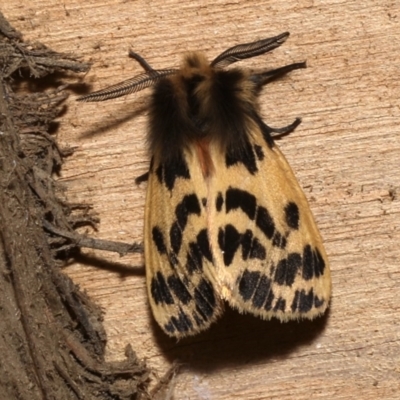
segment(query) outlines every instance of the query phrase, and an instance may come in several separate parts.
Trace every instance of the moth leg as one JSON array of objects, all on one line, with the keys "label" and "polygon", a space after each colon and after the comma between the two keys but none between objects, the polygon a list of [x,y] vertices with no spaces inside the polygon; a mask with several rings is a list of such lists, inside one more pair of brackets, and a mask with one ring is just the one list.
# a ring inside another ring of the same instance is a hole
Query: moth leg
[{"label": "moth leg", "polygon": [[146,181],[148,181],[149,177],[149,172],[147,172],[141,175],[136,178],[135,179],[135,183],[138,185],[143,182]]},{"label": "moth leg", "polygon": [[155,71],[144,58],[137,53],[135,52],[131,49],[129,49],[129,56],[138,62],[146,72],[150,72]]},{"label": "moth leg", "polygon": [[[265,127],[264,129],[273,137],[275,138],[279,137],[284,136],[291,133],[301,122],[301,118],[296,118],[294,122],[289,125],[286,126],[281,128],[274,128],[269,126],[265,123],[264,122]],[[275,133],[275,135],[271,135],[271,134]]]},{"label": "moth leg", "polygon": [[286,66],[252,75],[250,76],[250,80],[254,82],[258,87],[260,87],[273,81],[281,77],[294,70],[306,68],[306,62],[298,62],[300,63],[295,63],[287,65]]},{"label": "moth leg", "polygon": [[277,128],[271,127],[264,122],[258,114],[253,114],[253,118],[260,128],[260,129],[265,140],[270,147],[274,146],[274,141],[273,139],[282,137],[292,132],[301,122],[301,118],[296,118],[294,122],[289,125],[285,126],[281,128]]}]

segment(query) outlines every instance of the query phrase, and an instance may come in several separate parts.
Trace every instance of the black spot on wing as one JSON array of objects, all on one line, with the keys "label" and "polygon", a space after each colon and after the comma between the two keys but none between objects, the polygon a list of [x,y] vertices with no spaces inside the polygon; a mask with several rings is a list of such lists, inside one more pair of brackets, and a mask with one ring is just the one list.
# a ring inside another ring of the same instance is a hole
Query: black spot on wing
[{"label": "black spot on wing", "polygon": [[324,299],[320,299],[316,296],[314,296],[314,305],[316,308],[320,308],[321,307],[325,304],[325,300]]},{"label": "black spot on wing", "polygon": [[[164,183],[165,179],[164,178],[164,170],[165,168],[163,164],[159,164],[159,165],[156,170],[155,173],[160,183]],[[173,185],[172,186],[173,188]]]},{"label": "black spot on wing", "polygon": [[[255,221],[257,227],[263,232],[266,237],[272,241],[272,245],[284,249],[287,244],[287,238],[277,230],[272,217],[267,208],[261,206],[257,206],[257,200],[255,196],[249,192],[238,188],[229,187],[226,192],[225,204],[226,212],[227,213],[233,210],[241,209],[251,221]],[[218,195],[217,200],[217,210],[219,211],[218,207],[223,201],[222,196]]]},{"label": "black spot on wing", "polygon": [[321,254],[317,248],[313,250],[310,245],[305,245],[303,252],[303,273],[302,275],[305,280],[309,280],[311,279],[320,277],[324,273],[325,267],[325,263],[323,258]]},{"label": "black spot on wing", "polygon": [[292,303],[291,308],[293,312],[297,311],[301,313],[306,313],[310,311],[313,307],[317,307],[317,308],[321,307],[324,303],[324,299],[319,299],[314,293],[312,288],[307,293],[304,289],[300,291],[298,289],[296,292]]},{"label": "black spot on wing", "polygon": [[299,226],[299,217],[300,219],[299,213],[299,209],[297,205],[293,202],[289,202],[285,207],[284,209],[285,215],[285,220],[287,224],[290,228],[298,230]]},{"label": "black spot on wing", "polygon": [[243,299],[245,301],[250,300],[252,297],[257,287],[257,284],[260,278],[261,273],[257,271],[251,271],[245,270],[239,279],[238,285],[239,293]]},{"label": "black spot on wing", "polygon": [[275,312],[279,311],[283,311],[284,313],[286,306],[286,300],[284,298],[280,297],[279,297],[276,302],[275,307],[274,305],[274,310]]},{"label": "black spot on wing", "polygon": [[265,260],[266,258],[266,249],[262,244],[257,238],[254,238],[251,245],[251,248],[249,256],[250,259],[256,259]]},{"label": "black spot on wing", "polygon": [[203,258],[206,258],[209,262],[213,261],[207,233],[207,229],[202,229],[198,234],[195,242],[189,243],[189,247],[187,259],[186,264],[186,268],[190,276],[196,271],[203,271]]},{"label": "black spot on wing", "polygon": [[240,278],[239,277],[238,283],[239,293],[243,300],[246,301],[252,299],[252,303],[253,307],[258,308],[264,307],[265,310],[269,311],[271,310],[273,301],[275,296],[273,292],[271,279],[257,271],[251,271],[245,270]]},{"label": "black spot on wing", "polygon": [[259,206],[258,209],[256,219],[256,224],[258,228],[262,231],[267,238],[271,239],[273,236],[275,232],[275,225],[273,220],[267,209],[265,207]]},{"label": "black spot on wing", "polygon": [[201,254],[210,262],[214,261],[213,260],[213,256],[212,255],[208,237],[207,231],[208,230],[204,229],[198,233],[197,238],[197,243],[201,251]]},{"label": "black spot on wing", "polygon": [[194,297],[197,311],[205,321],[209,319],[214,313],[216,308],[216,302],[215,293],[211,283],[203,278],[198,285],[194,292]]},{"label": "black spot on wing", "polygon": [[159,165],[156,170],[156,174],[160,183],[165,184],[170,191],[172,191],[175,184],[175,180],[179,178],[186,179],[190,179],[190,175],[188,167],[186,162],[184,158],[180,155]]},{"label": "black spot on wing", "polygon": [[292,286],[293,283],[298,272],[302,265],[302,259],[300,254],[296,253],[291,253],[285,258],[280,260],[277,265],[275,271],[274,282],[280,285]]},{"label": "black spot on wing", "polygon": [[271,302],[272,304],[273,296],[271,284],[271,280],[265,275],[262,275],[258,283],[257,288],[252,299],[252,303],[254,307],[258,309],[262,307],[267,299],[268,298],[272,296]]},{"label": "black spot on wing", "polygon": [[156,276],[152,278],[151,283],[151,293],[152,297],[156,304],[162,303],[165,304],[174,304],[174,301],[165,279],[161,272],[157,272]]},{"label": "black spot on wing", "polygon": [[184,230],[187,223],[188,218],[190,214],[200,215],[201,211],[199,200],[196,194],[192,193],[184,196],[181,202],[176,206],[175,213],[178,223],[182,230]]},{"label": "black spot on wing", "polygon": [[182,239],[183,235],[182,230],[177,221],[175,221],[172,225],[170,231],[170,241],[172,249],[174,253],[174,254],[178,254],[180,250],[182,242]]},{"label": "black spot on wing", "polygon": [[191,275],[196,271],[202,271],[203,267],[203,256],[199,248],[195,242],[190,242],[189,245],[186,264],[186,268],[189,274],[190,275]]},{"label": "black spot on wing", "polygon": [[253,234],[251,230],[247,230],[242,236],[241,240],[242,250],[242,257],[245,262],[248,258],[253,259],[257,259],[264,260],[266,257],[266,249],[261,243]]},{"label": "black spot on wing", "polygon": [[193,318],[197,325],[198,326],[200,327],[204,325],[204,322],[202,318],[195,312],[192,313]]},{"label": "black spot on wing", "polygon": [[186,333],[192,329],[193,325],[191,320],[188,315],[187,315],[181,310],[179,310],[178,316],[172,316],[167,324],[164,325],[165,330],[173,334],[177,331],[180,333]]},{"label": "black spot on wing", "polygon": [[175,212],[176,220],[172,225],[170,231],[170,241],[172,249],[175,254],[178,254],[182,245],[183,233],[186,227],[188,220],[189,216],[192,214],[200,215],[201,211],[199,200],[195,194],[190,194],[184,196],[182,200],[176,207]]},{"label": "black spot on wing", "polygon": [[241,239],[241,235],[233,225],[229,224],[225,226],[225,229],[220,228],[218,235],[218,243],[220,248],[223,253],[224,262],[225,266],[229,266],[232,262],[235,254],[240,245]]},{"label": "black spot on wing", "polygon": [[164,240],[163,234],[160,229],[159,227],[155,226],[152,229],[152,236],[153,242],[154,242],[159,253],[160,254],[166,254],[167,252],[166,246]]},{"label": "black spot on wing", "polygon": [[305,313],[311,310],[313,306],[314,302],[314,298],[313,289],[312,289],[307,293],[306,294],[305,290],[300,290],[302,291],[297,290],[292,304],[292,310],[294,311],[298,311],[301,313]]},{"label": "black spot on wing", "polygon": [[226,192],[226,213],[232,210],[240,209],[252,220],[254,220],[256,212],[257,206],[257,202],[255,196],[248,192],[240,189],[230,187]]},{"label": "black spot on wing", "polygon": [[169,276],[167,280],[168,284],[169,287],[176,297],[180,302],[186,305],[187,304],[191,301],[192,297],[183,283],[177,276],[172,275],[170,276]]},{"label": "black spot on wing", "polygon": [[270,311],[272,308],[273,301],[275,297],[273,290],[270,290],[267,295],[266,297],[266,301],[264,307],[264,308],[266,311]]},{"label": "black spot on wing", "polygon": [[232,146],[227,149],[226,156],[226,164],[227,168],[242,163],[247,170],[248,170],[250,174],[254,175],[258,170],[257,166],[256,159],[253,149],[246,136],[243,140],[243,145],[239,146]]},{"label": "black spot on wing", "polygon": [[164,327],[165,331],[170,332],[168,333],[174,334],[176,330],[170,319],[168,323],[164,325]]},{"label": "black spot on wing", "polygon": [[251,230],[245,230],[247,231],[243,234],[241,239],[242,249],[243,260],[245,261],[249,258],[251,250],[252,250],[253,236],[253,234]]},{"label": "black spot on wing", "polygon": [[285,236],[283,236],[280,232],[276,231],[275,232],[272,239],[272,245],[279,248],[283,249],[285,248],[287,244],[287,240]]},{"label": "black spot on wing", "polygon": [[222,208],[224,201],[223,197],[221,192],[219,192],[216,199],[216,209],[219,213],[222,209]]},{"label": "black spot on wing", "polygon": [[258,239],[253,234],[251,230],[246,230],[242,235],[231,223],[222,228],[219,229],[218,238],[218,242],[220,249],[223,253],[224,262],[225,266],[229,266],[233,261],[234,257],[240,246],[242,246],[242,258],[245,262],[248,259],[259,259],[264,260],[266,257],[266,249]]}]

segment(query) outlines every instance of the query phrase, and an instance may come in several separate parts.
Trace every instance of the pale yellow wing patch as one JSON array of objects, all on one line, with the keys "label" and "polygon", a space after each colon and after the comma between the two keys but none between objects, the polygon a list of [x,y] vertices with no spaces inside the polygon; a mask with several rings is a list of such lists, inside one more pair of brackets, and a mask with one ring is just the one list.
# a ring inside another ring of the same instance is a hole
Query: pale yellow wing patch
[{"label": "pale yellow wing patch", "polygon": [[144,233],[146,277],[150,304],[155,318],[163,330],[169,335],[177,338],[195,334],[208,328],[210,324],[218,318],[222,311],[222,306],[219,291],[216,287],[215,272],[207,232],[206,205],[207,191],[198,160],[189,152],[184,152],[183,159],[161,164],[154,158],[149,175],[145,215],[145,229]]},{"label": "pale yellow wing patch", "polygon": [[211,146],[211,157],[215,164],[216,171],[209,183],[209,235],[222,298],[240,311],[251,313],[266,319],[276,317],[283,321],[302,318],[313,318],[324,313],[329,303],[331,289],[330,272],[327,258],[321,238],[307,201],[288,163],[276,145],[269,147],[257,127],[243,154],[227,157],[219,151],[216,146]]}]

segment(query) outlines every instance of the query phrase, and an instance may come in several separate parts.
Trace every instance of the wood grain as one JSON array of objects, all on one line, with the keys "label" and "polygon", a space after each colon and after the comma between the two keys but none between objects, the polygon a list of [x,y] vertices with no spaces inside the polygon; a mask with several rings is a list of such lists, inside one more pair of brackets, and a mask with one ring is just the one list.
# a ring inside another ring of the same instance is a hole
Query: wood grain
[{"label": "wood grain", "polygon": [[[131,343],[139,356],[161,374],[177,359],[184,363],[183,371],[177,378],[175,399],[398,399],[400,388],[400,185],[399,181],[400,147],[400,10],[394,1],[258,1],[127,1],[33,0],[29,2],[15,0],[2,5],[2,11],[12,24],[30,40],[38,40],[61,52],[70,51],[93,63],[92,70],[80,80],[98,89],[138,74],[140,67],[126,56],[130,46],[157,68],[176,67],[184,50],[202,49],[212,58],[229,46],[289,31],[291,36],[284,46],[267,56],[250,60],[242,65],[254,68],[271,68],[307,59],[308,67],[268,86],[261,97],[263,118],[272,126],[286,125],[299,115],[304,120],[295,133],[278,142],[306,192],[325,242],[332,269],[333,297],[330,313],[319,321],[283,324],[263,321],[230,311],[209,331],[192,339],[176,343],[166,338],[153,321],[147,304],[144,273],[140,256],[119,258],[106,253],[88,253],[102,260],[101,266],[74,264],[65,271],[104,308],[109,360],[122,359],[125,345]],[[78,104],[70,97],[65,115],[60,120],[58,136],[60,142],[75,147],[75,154],[67,160],[59,180],[65,183],[70,200],[91,203],[101,219],[97,236],[109,240],[142,241],[145,184],[136,188],[133,179],[147,170],[145,105],[148,91],[137,95],[97,104]],[[72,91],[82,89],[74,77],[62,77],[74,84]]]}]

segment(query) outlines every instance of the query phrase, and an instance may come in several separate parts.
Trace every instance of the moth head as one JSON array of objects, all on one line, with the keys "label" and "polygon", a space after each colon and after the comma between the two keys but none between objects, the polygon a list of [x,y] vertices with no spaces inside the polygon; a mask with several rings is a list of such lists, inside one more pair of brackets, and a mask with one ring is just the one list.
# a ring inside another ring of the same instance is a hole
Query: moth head
[{"label": "moth head", "polygon": [[179,72],[183,78],[189,78],[194,75],[203,77],[205,78],[210,76],[212,72],[212,69],[209,62],[204,54],[200,52],[189,52],[184,56],[181,67]]}]

